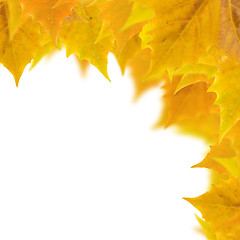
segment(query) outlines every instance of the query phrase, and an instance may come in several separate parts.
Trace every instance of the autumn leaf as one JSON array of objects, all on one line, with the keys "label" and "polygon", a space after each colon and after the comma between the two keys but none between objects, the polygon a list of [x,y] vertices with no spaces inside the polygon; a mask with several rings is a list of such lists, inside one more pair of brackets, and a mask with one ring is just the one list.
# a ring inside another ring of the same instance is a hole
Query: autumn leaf
[{"label": "autumn leaf", "polygon": [[[66,48],[67,56],[69,56],[74,53],[78,55],[80,61],[84,59],[88,61],[92,64],[109,80],[109,77],[107,71],[107,64],[108,60],[107,57],[113,46],[113,36],[108,36],[97,42],[96,41],[101,30],[101,27],[103,23],[99,18],[100,13],[99,6],[99,2],[97,1],[92,4],[88,6],[84,6],[76,7],[70,17],[66,18],[63,24],[62,29],[60,34],[60,38]],[[82,34],[77,34],[80,32]]]},{"label": "autumn leaf", "polygon": [[27,64],[31,62],[34,57],[35,53],[40,49],[41,45],[41,37],[39,25],[35,23],[29,18],[21,25],[15,33],[11,40],[10,38],[8,17],[8,8],[7,3],[3,2],[0,5],[0,29],[1,27],[0,34],[0,61],[13,75],[15,79],[16,84],[18,87],[19,80]]},{"label": "autumn leaf", "polygon": [[196,198],[184,198],[188,201],[194,206],[201,212],[203,217],[210,225],[214,233],[224,235],[225,238],[221,239],[227,239],[227,237],[232,237],[236,240],[240,238],[239,218],[240,214],[240,183],[239,178],[233,177],[226,181],[222,181],[218,186],[213,185],[212,190]]},{"label": "autumn leaf", "polygon": [[220,22],[220,1],[216,0],[199,0],[189,1],[181,0],[159,1],[157,0],[148,2],[143,0],[141,2],[153,7],[156,15],[152,20],[152,28],[150,33],[152,37],[150,44],[153,51],[152,56],[152,63],[149,75],[151,75],[162,69],[173,68],[178,68],[183,66],[186,64],[196,64],[200,58],[204,56],[207,52],[217,41]]},{"label": "autumn leaf", "polygon": [[200,163],[193,166],[194,167],[202,167],[211,169],[217,171],[221,174],[225,174],[229,175],[238,176],[239,174],[239,169],[237,156],[236,152],[233,148],[231,139],[227,138],[224,138],[222,142],[213,146],[211,146],[211,150],[210,151],[204,159]]},{"label": "autumn leaf", "polygon": [[240,170],[240,122],[238,122],[226,135],[222,140],[220,143],[217,143],[213,146],[211,146],[211,150],[203,160],[203,161],[198,164],[197,164],[193,167],[204,167],[218,171],[221,174],[225,174],[235,176],[239,176]]}]

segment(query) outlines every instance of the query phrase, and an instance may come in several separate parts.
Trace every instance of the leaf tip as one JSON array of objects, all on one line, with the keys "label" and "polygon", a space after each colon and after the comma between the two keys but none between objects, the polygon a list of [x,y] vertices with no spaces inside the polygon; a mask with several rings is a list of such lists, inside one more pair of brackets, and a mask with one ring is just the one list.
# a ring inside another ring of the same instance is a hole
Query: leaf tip
[{"label": "leaf tip", "polygon": [[19,80],[15,80],[15,84],[18,89],[19,84]]}]

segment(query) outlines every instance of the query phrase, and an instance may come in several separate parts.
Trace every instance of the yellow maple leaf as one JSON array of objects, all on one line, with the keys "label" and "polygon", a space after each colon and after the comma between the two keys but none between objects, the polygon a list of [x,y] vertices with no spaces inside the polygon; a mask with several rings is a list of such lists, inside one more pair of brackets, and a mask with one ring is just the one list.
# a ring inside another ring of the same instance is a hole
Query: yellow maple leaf
[{"label": "yellow maple leaf", "polygon": [[155,12],[155,16],[152,20],[152,28],[150,33],[152,37],[150,44],[153,51],[152,56],[152,63],[149,75],[155,74],[159,69],[176,68],[184,66],[186,64],[194,64],[198,63],[199,59],[204,56],[213,45],[217,43],[220,23],[221,4],[219,0],[199,0],[187,1],[183,0],[155,1],[142,0],[141,2],[151,6]]},{"label": "yellow maple leaf", "polygon": [[66,48],[67,56],[69,56],[74,53],[78,56],[80,61],[85,59],[92,64],[109,80],[107,70],[108,55],[111,50],[113,46],[113,36],[107,36],[101,40],[96,42],[96,41],[101,30],[101,27],[103,23],[99,18],[100,11],[99,8],[99,2],[97,1],[87,6],[81,6],[74,8],[73,12],[71,16],[65,19],[60,34],[60,38]]},{"label": "yellow maple leaf", "polygon": [[240,122],[238,122],[225,136],[220,143],[221,144],[217,143],[213,146],[211,146],[211,149],[207,156],[206,156],[202,162],[194,166],[195,167],[204,167],[216,170],[217,171],[221,174],[225,174],[235,176],[239,176],[240,170]]},{"label": "yellow maple leaf", "polygon": [[210,225],[213,231],[218,235],[222,235],[222,239],[232,239],[236,240],[240,238],[239,218],[240,214],[240,182],[239,178],[233,177],[226,181],[222,181],[218,186],[213,185],[210,191],[198,197],[194,198],[184,198],[194,206],[201,212],[203,217]]},{"label": "yellow maple leaf", "polygon": [[12,38],[10,38],[9,28],[9,24],[7,16],[7,3],[3,2],[0,5],[0,29],[1,27],[0,34],[0,61],[13,75],[15,79],[16,85],[18,85],[21,76],[27,64],[31,62],[34,57],[36,52],[40,49],[41,45],[41,39],[40,28],[38,24],[32,22],[31,18],[26,19],[24,23],[19,27]]},{"label": "yellow maple leaf", "polygon": [[231,139],[227,138],[224,138],[221,143],[210,147],[210,151],[204,159],[199,163],[193,166],[194,167],[202,167],[212,169],[219,172],[221,174],[225,174],[229,175],[238,176],[239,174],[239,169],[237,155],[236,151],[233,148]]}]

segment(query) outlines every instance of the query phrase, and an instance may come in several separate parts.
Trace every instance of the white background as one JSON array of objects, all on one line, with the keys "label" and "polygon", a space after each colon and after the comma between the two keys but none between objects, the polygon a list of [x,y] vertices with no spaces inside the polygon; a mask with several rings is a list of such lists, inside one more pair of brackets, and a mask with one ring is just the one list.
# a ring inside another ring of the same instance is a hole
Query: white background
[{"label": "white background", "polygon": [[49,61],[43,61],[31,71],[25,71],[18,88],[15,87],[13,77],[1,65],[0,82],[0,240],[100,240],[171,240],[175,239],[194,240],[206,239],[196,231],[198,224],[194,215],[197,211],[181,197],[194,197],[204,193],[207,187],[207,171],[200,169],[190,169],[191,166],[201,161],[208,148],[202,141],[185,136],[176,135],[172,129],[164,130],[152,130],[152,126],[158,118],[161,108],[161,93],[159,89],[152,90],[135,103],[132,102],[134,91],[128,72],[123,78],[113,56],[109,56],[109,73],[112,83],[108,82],[94,67],[90,68],[86,78],[81,77],[78,66],[73,57],[67,59],[64,51],[58,53]]}]

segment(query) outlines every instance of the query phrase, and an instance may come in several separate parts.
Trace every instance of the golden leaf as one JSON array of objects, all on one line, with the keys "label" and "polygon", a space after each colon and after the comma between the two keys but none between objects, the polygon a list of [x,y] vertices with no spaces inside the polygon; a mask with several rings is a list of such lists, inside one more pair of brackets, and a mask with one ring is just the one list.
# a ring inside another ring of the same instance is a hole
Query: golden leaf
[{"label": "golden leaf", "polygon": [[238,176],[239,174],[239,169],[236,151],[232,148],[232,141],[228,138],[224,138],[222,142],[213,146],[211,146],[211,150],[210,151],[204,159],[200,163],[193,166],[194,167],[202,167],[212,169],[219,172],[220,174],[224,174]]},{"label": "golden leaf", "polygon": [[201,212],[203,217],[210,225],[213,231],[218,235],[223,235],[225,239],[231,238],[236,240],[240,238],[239,218],[240,212],[240,182],[239,178],[233,177],[226,181],[222,181],[218,186],[213,185],[212,189],[208,192],[198,197],[194,198],[184,198],[188,201],[194,206]]},{"label": "golden leaf", "polygon": [[113,36],[108,36],[97,42],[96,42],[103,23],[99,18],[100,11],[98,1],[91,5],[87,6],[76,7],[70,17],[66,18],[63,24],[62,29],[60,34],[60,38],[65,46],[67,51],[67,57],[74,53],[78,56],[80,61],[84,59],[93,64],[108,80],[109,78],[107,70],[108,55],[113,46]]},{"label": "golden leaf", "polygon": [[19,80],[27,64],[31,62],[34,57],[36,52],[40,49],[41,45],[41,37],[39,25],[32,22],[33,21],[29,18],[18,28],[17,33],[16,31],[14,35],[10,40],[9,25],[7,14],[7,4],[3,2],[4,3],[0,3],[0,29],[1,27],[0,34],[0,61],[13,75],[15,79],[16,84],[18,87]]},{"label": "golden leaf", "polygon": [[183,66],[186,64],[194,64],[198,63],[199,59],[203,57],[212,46],[217,43],[220,24],[220,15],[221,11],[220,0],[201,0],[185,1],[187,0],[150,1],[146,0],[141,2],[152,6],[155,11],[156,16],[152,20],[152,29],[149,33],[153,36],[150,44],[153,51],[152,56],[152,63],[149,75],[151,75],[162,69],[173,68],[178,68]]}]

